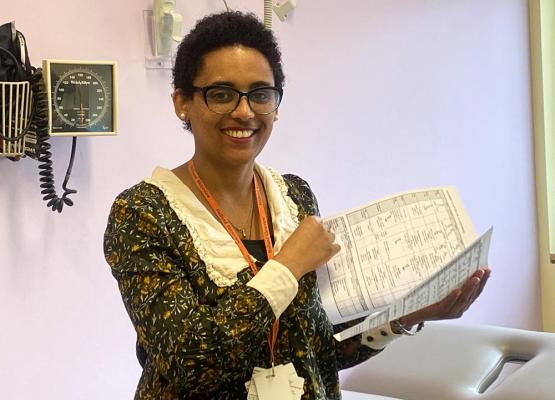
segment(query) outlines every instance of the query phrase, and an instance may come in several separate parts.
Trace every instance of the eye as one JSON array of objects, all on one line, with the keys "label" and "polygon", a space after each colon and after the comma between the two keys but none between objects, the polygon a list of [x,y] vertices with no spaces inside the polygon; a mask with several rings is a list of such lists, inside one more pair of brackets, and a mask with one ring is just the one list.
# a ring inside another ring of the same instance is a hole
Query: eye
[{"label": "eye", "polygon": [[254,91],[250,93],[249,97],[251,101],[258,103],[266,103],[270,102],[275,101],[275,91],[272,89],[260,89]]},{"label": "eye", "polygon": [[206,95],[208,100],[208,101],[212,102],[223,103],[231,102],[236,96],[235,92],[229,89],[221,88],[212,88],[207,91]]}]

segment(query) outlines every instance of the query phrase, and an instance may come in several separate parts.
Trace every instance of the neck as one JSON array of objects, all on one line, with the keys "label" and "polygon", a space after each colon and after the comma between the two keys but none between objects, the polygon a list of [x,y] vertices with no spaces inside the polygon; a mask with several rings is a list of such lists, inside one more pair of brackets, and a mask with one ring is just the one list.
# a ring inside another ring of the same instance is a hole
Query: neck
[{"label": "neck", "polygon": [[230,166],[215,165],[194,155],[192,159],[196,170],[201,179],[212,194],[218,200],[224,200],[231,199],[235,201],[247,198],[252,195],[252,184],[254,173],[254,161],[246,165]]},{"label": "neck", "polygon": [[[252,183],[254,175],[254,161],[248,164],[237,167],[225,165],[218,165],[193,156],[192,161],[197,173],[229,221],[250,239],[260,239],[262,235],[255,202]],[[188,172],[186,162],[172,171],[186,184],[200,201],[211,211],[215,218],[218,218],[214,213]],[[263,203],[267,213],[267,217],[272,219],[267,209],[267,202],[263,185],[261,185]],[[269,226],[273,226],[270,221]]]}]

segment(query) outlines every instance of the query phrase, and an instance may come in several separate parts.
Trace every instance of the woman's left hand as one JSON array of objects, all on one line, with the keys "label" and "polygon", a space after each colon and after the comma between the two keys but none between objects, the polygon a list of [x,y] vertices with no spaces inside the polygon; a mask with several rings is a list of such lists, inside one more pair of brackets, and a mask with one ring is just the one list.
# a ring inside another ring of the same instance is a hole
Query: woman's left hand
[{"label": "woman's left hand", "polygon": [[453,290],[449,295],[442,300],[438,302],[400,318],[399,321],[404,327],[409,327],[424,321],[451,319],[460,318],[464,313],[474,302],[478,298],[490,276],[491,271],[488,267],[484,269],[478,269],[465,283],[461,288]]}]

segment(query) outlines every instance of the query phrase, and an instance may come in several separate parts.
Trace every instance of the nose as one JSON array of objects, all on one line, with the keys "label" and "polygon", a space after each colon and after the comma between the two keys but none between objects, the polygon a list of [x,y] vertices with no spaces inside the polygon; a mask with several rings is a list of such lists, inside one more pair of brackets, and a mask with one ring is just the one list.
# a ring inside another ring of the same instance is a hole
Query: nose
[{"label": "nose", "polygon": [[254,117],[254,115],[255,115],[248,102],[247,96],[241,96],[241,97],[237,106],[234,111],[230,114],[233,118],[235,118],[243,120],[247,120]]}]

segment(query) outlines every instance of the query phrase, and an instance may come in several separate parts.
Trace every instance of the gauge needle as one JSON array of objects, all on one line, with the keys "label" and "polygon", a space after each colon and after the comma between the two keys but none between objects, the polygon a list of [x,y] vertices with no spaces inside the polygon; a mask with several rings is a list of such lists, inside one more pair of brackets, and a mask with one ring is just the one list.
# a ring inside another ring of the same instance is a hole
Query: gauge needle
[{"label": "gauge needle", "polygon": [[85,114],[84,110],[83,105],[84,104],[80,103],[80,114],[79,112],[80,120],[80,124],[84,124],[84,118]]}]

